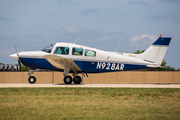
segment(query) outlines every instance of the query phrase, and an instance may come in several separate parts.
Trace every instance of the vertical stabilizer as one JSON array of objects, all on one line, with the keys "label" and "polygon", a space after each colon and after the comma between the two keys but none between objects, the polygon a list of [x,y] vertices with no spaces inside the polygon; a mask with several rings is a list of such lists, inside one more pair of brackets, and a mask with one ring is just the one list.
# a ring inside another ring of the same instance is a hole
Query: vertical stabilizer
[{"label": "vertical stabilizer", "polygon": [[154,63],[157,65],[155,66],[160,66],[163,60],[166,53],[168,47],[171,40],[171,38],[161,37],[159,37],[145,52],[139,55],[137,55],[137,58],[142,59],[145,61],[149,62]]}]

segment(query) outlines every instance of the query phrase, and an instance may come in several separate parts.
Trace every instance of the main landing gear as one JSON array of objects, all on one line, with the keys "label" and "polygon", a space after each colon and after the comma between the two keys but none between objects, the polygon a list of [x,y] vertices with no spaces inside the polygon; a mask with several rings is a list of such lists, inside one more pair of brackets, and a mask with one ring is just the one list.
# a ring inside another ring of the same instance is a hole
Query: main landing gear
[{"label": "main landing gear", "polygon": [[[64,83],[67,84],[72,84],[70,83],[74,82],[74,84],[80,84],[82,80],[80,76],[77,76],[77,73],[74,69],[74,73],[71,75],[73,75],[73,79],[72,77],[68,75],[70,70],[70,68],[69,67],[65,67],[64,70],[64,74],[63,72],[64,78]],[[73,69],[73,68],[72,67],[72,69]]]},{"label": "main landing gear", "polygon": [[72,80],[72,77],[68,75],[64,77],[64,83],[67,84],[71,84],[73,80],[74,84],[80,84],[81,82],[82,81],[80,76],[75,76]]}]

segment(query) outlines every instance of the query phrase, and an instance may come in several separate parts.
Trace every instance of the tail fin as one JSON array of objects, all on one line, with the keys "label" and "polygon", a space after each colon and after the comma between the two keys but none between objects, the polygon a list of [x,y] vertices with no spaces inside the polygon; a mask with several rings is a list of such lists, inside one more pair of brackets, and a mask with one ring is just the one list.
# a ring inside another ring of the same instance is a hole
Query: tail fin
[{"label": "tail fin", "polygon": [[160,66],[163,60],[166,53],[168,47],[171,40],[171,38],[159,37],[146,51],[141,54],[137,55],[137,58],[142,59],[145,61],[149,62],[154,63],[157,65],[155,66]]}]

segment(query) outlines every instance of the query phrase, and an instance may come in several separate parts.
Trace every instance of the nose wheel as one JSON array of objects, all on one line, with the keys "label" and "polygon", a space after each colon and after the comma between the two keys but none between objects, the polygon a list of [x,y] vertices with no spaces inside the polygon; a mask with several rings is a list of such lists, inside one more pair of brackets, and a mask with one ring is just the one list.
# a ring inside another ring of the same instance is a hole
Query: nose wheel
[{"label": "nose wheel", "polygon": [[71,84],[73,80],[74,84],[80,84],[81,82],[81,77],[79,76],[75,76],[72,80],[72,77],[68,75],[69,76],[65,76],[64,79],[64,83],[67,84]]},{"label": "nose wheel", "polygon": [[36,78],[34,76],[30,76],[28,80],[30,84],[34,84],[36,82]]}]

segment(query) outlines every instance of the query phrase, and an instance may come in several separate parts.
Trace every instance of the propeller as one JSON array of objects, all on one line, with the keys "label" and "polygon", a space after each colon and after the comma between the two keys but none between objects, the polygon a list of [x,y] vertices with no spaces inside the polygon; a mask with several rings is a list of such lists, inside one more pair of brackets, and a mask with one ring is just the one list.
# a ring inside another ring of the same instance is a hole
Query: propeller
[{"label": "propeller", "polygon": [[15,47],[16,53],[18,57],[18,63],[20,68],[19,68],[21,72],[21,63],[22,63],[19,58],[19,55],[17,51],[16,44]]}]

